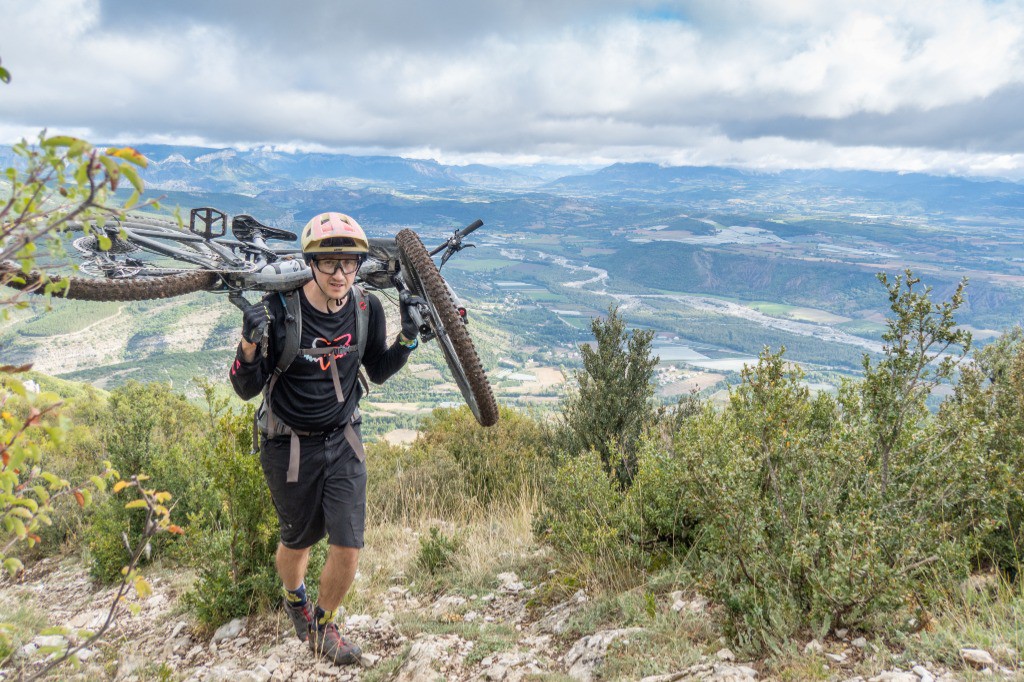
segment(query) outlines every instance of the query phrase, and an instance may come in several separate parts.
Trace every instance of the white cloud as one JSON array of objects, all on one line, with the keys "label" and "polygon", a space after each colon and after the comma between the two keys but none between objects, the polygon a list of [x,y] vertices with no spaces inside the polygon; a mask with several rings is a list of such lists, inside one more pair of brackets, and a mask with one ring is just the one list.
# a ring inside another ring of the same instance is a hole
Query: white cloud
[{"label": "white cloud", "polygon": [[[297,10],[275,2],[208,2],[145,3],[123,0],[0,0],[0,53],[15,82],[0,89],[0,132],[38,127],[85,129],[93,138],[206,140],[211,143],[266,143],[395,151],[432,149],[450,158],[685,159],[707,163],[807,163],[814,157],[836,163],[951,164],[958,168],[1004,168],[1019,161],[1024,145],[1018,119],[1001,111],[1024,81],[1024,2],[1020,0],[866,0],[846,3],[764,0],[617,3],[578,0],[428,3],[418,1],[384,4],[308,0]],[[972,121],[956,107],[982,113],[988,128],[962,129]]]}]

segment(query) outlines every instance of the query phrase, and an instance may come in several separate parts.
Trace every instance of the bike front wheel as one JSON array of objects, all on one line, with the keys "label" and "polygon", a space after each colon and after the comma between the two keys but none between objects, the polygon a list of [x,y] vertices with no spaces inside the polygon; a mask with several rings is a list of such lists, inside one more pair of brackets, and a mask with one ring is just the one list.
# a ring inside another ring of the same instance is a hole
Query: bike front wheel
[{"label": "bike front wheel", "polygon": [[465,324],[434,261],[429,256],[418,235],[409,229],[403,229],[396,235],[402,270],[414,292],[425,300],[430,311],[429,320],[450,370],[472,412],[482,426],[492,426],[498,422],[498,408],[491,388]]}]

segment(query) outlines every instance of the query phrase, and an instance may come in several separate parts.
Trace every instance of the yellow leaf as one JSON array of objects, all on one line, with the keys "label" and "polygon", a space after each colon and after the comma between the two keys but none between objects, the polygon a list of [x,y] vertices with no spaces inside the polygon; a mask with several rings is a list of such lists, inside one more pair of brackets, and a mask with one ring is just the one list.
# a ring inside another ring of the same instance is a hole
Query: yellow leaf
[{"label": "yellow leaf", "polygon": [[114,484],[113,491],[116,494],[131,484],[127,481],[121,480]]},{"label": "yellow leaf", "polygon": [[138,499],[127,503],[124,508],[126,509],[146,508],[147,504],[144,499]]},{"label": "yellow leaf", "polygon": [[135,577],[135,579],[133,584],[136,592],[140,598],[146,598],[152,595],[153,591],[151,585],[141,576]]},{"label": "yellow leaf", "polygon": [[121,148],[110,148],[105,151],[110,156],[116,157],[138,166],[145,167],[148,165],[148,159],[142,154],[135,149],[130,147],[125,147]]}]

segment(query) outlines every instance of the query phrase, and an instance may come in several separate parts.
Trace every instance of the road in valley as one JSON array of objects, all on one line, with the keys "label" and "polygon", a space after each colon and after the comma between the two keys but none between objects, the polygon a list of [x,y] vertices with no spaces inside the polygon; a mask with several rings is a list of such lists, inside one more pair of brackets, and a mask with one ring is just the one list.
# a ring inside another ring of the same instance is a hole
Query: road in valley
[{"label": "road in valley", "polygon": [[[884,352],[882,343],[852,335],[827,325],[770,316],[740,304],[708,296],[685,294],[622,294],[608,292],[605,287],[609,278],[608,271],[585,264],[581,265],[563,257],[534,251],[539,260],[549,261],[573,273],[584,272],[595,273],[588,279],[562,283],[567,287],[580,289],[587,285],[600,283],[601,289],[596,292],[616,298],[627,307],[631,304],[642,305],[643,299],[662,299],[674,301],[693,309],[740,318],[768,328],[817,339],[826,342],[843,344],[858,347],[876,353]],[[523,261],[527,259],[526,251],[517,249],[502,249],[501,254],[506,258]]]}]

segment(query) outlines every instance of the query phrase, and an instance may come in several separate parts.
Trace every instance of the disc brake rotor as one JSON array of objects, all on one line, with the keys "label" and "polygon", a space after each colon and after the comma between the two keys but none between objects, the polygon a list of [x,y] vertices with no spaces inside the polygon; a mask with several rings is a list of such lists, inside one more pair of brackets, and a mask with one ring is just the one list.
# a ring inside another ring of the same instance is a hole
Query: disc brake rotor
[{"label": "disc brake rotor", "polygon": [[107,254],[123,254],[138,251],[139,247],[128,241],[115,236],[111,238],[110,248],[105,250],[100,248],[98,237],[95,235],[87,235],[74,240],[72,244],[75,249],[84,254],[89,255],[104,253]]},{"label": "disc brake rotor", "polygon": [[95,277],[122,278],[130,277],[135,275],[143,268],[140,266],[135,266],[109,261],[101,261],[97,259],[92,259],[81,262],[78,269],[82,272]]}]

